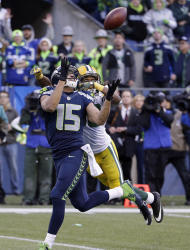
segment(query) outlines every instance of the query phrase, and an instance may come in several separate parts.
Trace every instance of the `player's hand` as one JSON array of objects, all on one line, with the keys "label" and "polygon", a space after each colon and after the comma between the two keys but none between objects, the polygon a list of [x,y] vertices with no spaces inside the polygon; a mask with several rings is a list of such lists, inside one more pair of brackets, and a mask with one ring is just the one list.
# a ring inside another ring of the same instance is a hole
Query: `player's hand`
[{"label": "player's hand", "polygon": [[110,101],[111,101],[111,100],[116,89],[119,84],[120,84],[121,80],[119,79],[115,80],[113,80],[113,81],[108,83],[108,91],[106,97],[107,100]]},{"label": "player's hand", "polygon": [[36,79],[38,80],[43,78],[43,76],[42,69],[40,67],[36,66],[35,67],[34,66],[30,72],[31,75],[35,75]]},{"label": "player's hand", "polygon": [[59,79],[60,80],[65,81],[67,77],[68,72],[70,64],[70,63],[67,57],[64,57],[61,61],[61,73]]}]

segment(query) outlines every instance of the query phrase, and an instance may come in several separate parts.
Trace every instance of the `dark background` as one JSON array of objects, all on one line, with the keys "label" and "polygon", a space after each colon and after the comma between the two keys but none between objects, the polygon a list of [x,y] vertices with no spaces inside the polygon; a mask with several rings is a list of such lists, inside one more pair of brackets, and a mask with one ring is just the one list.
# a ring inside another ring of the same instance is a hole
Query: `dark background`
[{"label": "dark background", "polygon": [[17,29],[21,28],[22,25],[27,24],[35,25],[39,18],[44,18],[45,14],[51,11],[51,8],[53,4],[53,0],[2,0],[2,4],[1,2],[3,8],[10,8],[12,16],[13,16],[11,21],[12,29]]}]

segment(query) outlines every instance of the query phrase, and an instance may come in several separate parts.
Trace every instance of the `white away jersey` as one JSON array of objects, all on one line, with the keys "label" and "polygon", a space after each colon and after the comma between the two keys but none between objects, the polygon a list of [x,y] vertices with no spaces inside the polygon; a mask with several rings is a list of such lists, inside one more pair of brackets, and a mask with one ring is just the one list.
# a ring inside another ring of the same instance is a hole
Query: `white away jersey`
[{"label": "white away jersey", "polygon": [[[87,123],[83,130],[83,136],[84,142],[90,144],[91,147],[94,154],[100,153],[101,152],[105,150],[109,145],[111,141],[111,139],[109,135],[107,133],[105,129],[105,125],[102,125],[98,126],[87,121]],[[94,105],[100,110],[103,103],[103,94],[101,93],[97,93],[99,94],[95,94],[94,99]]]}]

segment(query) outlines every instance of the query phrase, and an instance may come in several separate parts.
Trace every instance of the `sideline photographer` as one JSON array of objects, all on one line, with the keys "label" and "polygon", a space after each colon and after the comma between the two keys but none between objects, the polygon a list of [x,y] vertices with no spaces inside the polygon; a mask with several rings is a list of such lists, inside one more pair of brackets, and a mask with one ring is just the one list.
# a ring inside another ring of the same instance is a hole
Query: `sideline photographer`
[{"label": "sideline photographer", "polygon": [[23,205],[33,205],[37,203],[41,205],[45,205],[49,204],[49,196],[51,184],[52,166],[52,160],[51,151],[45,135],[45,123],[39,108],[39,89],[26,96],[25,101],[25,106],[21,112],[20,125],[29,125],[27,133],[27,137],[25,153],[25,158],[24,181],[24,192]]},{"label": "sideline photographer", "polygon": [[163,93],[159,93],[155,94],[149,94],[146,98],[140,116],[140,121],[139,121],[141,125],[144,129],[144,141],[145,159],[144,163],[145,171],[145,183],[149,184],[151,192],[156,191],[160,193],[164,181],[165,159],[167,156],[167,151],[171,146],[172,144],[170,131],[170,127],[173,120],[173,115],[168,111],[162,107],[164,102],[165,96]]},{"label": "sideline photographer", "polygon": [[187,86],[186,91],[185,91],[181,94],[175,96],[174,98],[174,102],[175,102],[177,107],[182,113],[181,118],[181,122],[185,139],[188,145],[190,146],[190,92],[189,94],[190,90]]},{"label": "sideline photographer", "polygon": [[[179,176],[183,184],[185,192],[185,199],[186,197],[185,205],[190,205],[190,173],[187,169],[186,161],[187,145],[185,138],[184,130],[182,124],[182,117],[187,114],[188,105],[188,100],[186,100],[187,96],[183,94],[181,94],[173,97],[174,104],[173,102],[172,104],[172,98],[167,98],[167,100],[165,103],[165,107],[172,110],[174,114],[174,119],[171,125],[172,148],[168,150],[167,158],[164,160],[166,160],[165,165],[166,166],[170,163],[171,163],[178,173]],[[173,109],[175,108],[171,107],[176,103],[177,108]]]}]

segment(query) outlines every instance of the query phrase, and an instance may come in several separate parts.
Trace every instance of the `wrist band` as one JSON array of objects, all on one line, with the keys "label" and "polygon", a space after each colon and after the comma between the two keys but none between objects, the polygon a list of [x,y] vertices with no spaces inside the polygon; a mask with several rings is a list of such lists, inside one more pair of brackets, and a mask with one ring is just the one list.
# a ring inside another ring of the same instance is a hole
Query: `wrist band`
[{"label": "wrist band", "polygon": [[43,74],[41,72],[38,76],[36,73],[36,79],[39,80],[43,78]]},{"label": "wrist band", "polygon": [[94,88],[97,90],[102,92],[104,88],[104,86],[96,82],[94,84]]}]

